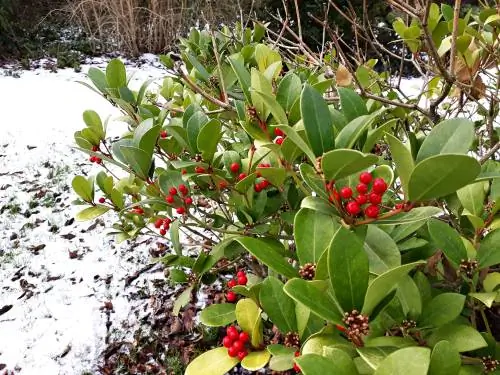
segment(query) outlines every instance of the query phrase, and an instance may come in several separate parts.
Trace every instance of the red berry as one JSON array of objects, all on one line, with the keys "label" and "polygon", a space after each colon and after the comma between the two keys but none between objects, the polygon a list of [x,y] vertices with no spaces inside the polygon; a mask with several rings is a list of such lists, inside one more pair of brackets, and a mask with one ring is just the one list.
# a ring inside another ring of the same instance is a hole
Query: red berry
[{"label": "red berry", "polygon": [[154,225],[155,227],[155,228],[159,229],[162,225],[164,221],[164,220],[160,218],[156,220]]},{"label": "red berry", "polygon": [[238,354],[238,358],[241,362],[248,354],[248,352],[246,351],[240,351]]},{"label": "red berry", "polygon": [[359,183],[356,188],[357,192],[361,194],[366,194],[368,191],[368,185],[367,185],[363,183]]},{"label": "red berry", "polygon": [[259,193],[260,192],[262,191],[262,188],[260,184],[255,184],[254,188],[255,192]]},{"label": "red berry", "polygon": [[279,136],[275,138],[274,143],[279,144],[277,145],[281,145],[283,143],[284,139],[283,137]]},{"label": "red berry", "polygon": [[372,181],[372,177],[371,173],[367,172],[364,172],[360,174],[359,179],[361,183],[368,184]]},{"label": "red berry", "polygon": [[302,372],[301,371],[301,370],[299,366],[295,363],[294,362],[293,369],[296,373]]},{"label": "red berry", "polygon": [[382,196],[376,193],[370,193],[369,196],[369,200],[371,204],[376,205],[380,204],[382,200]]},{"label": "red berry", "polygon": [[387,189],[387,185],[385,181],[381,178],[376,178],[373,183],[372,189],[374,193],[383,194]]},{"label": "red berry", "polygon": [[284,137],[285,135],[285,134],[281,129],[277,128],[274,129],[274,134],[277,136]]},{"label": "red berry", "polygon": [[296,351],[294,354],[295,357],[299,357],[300,355],[300,351]]},{"label": "red berry", "polygon": [[100,201],[98,202],[102,204],[105,203],[106,199],[104,197],[100,197],[98,201]]},{"label": "red berry", "polygon": [[96,157],[95,161],[97,164],[101,164],[102,163],[102,159],[97,157]]},{"label": "red berry", "polygon": [[186,173],[187,175],[187,170],[186,169],[182,169],[181,174],[185,175]]},{"label": "red berry", "polygon": [[186,197],[184,201],[186,205],[191,205],[193,202],[192,198],[190,197]]},{"label": "red berry", "polygon": [[173,196],[177,194],[177,189],[175,187],[171,187],[169,190],[169,194]]},{"label": "red berry", "polygon": [[195,172],[201,174],[206,172],[205,168],[197,166],[196,168],[195,166]]},{"label": "red berry", "polygon": [[91,156],[89,159],[89,161],[93,163],[96,162],[97,158],[96,156]]},{"label": "red berry", "polygon": [[403,203],[399,203],[395,205],[395,209],[401,209],[405,206],[404,205]]},{"label": "red berry", "polygon": [[167,231],[168,230],[170,229],[170,224],[168,223],[164,223],[163,229]]},{"label": "red berry", "polygon": [[186,195],[188,193],[188,189],[185,184],[180,184],[178,187],[179,191],[184,195]]},{"label": "red berry", "polygon": [[239,334],[239,340],[243,342],[243,343],[248,342],[250,338],[248,333],[244,331]]},{"label": "red berry", "polygon": [[165,226],[166,225],[170,225],[172,223],[172,219],[171,219],[167,217],[167,218],[164,219]]},{"label": "red berry", "polygon": [[241,270],[237,272],[236,276],[239,277],[246,276],[246,273],[242,270]]},{"label": "red berry", "polygon": [[230,168],[233,173],[237,173],[240,169],[240,164],[236,162],[235,162],[230,165]]},{"label": "red berry", "polygon": [[234,347],[230,346],[232,347],[228,348],[228,355],[231,357],[236,357],[238,354],[238,352]]},{"label": "red berry", "polygon": [[270,184],[269,181],[264,179],[265,180],[263,180],[258,184],[261,186],[262,190],[266,189]]},{"label": "red berry", "polygon": [[369,205],[365,210],[365,215],[370,218],[377,218],[379,214],[379,207],[375,205]]},{"label": "red berry", "polygon": [[165,236],[167,232],[165,229],[160,229],[159,233],[161,234],[159,235]]},{"label": "red berry", "polygon": [[346,210],[350,215],[354,216],[360,213],[361,211],[361,209],[359,205],[356,201],[349,201],[346,206]]},{"label": "red berry", "polygon": [[160,133],[160,137],[162,138],[166,138],[167,136],[167,132],[164,130],[163,129]]},{"label": "red berry", "polygon": [[257,167],[264,168],[268,168],[272,166],[268,163],[261,163],[257,165],[259,166]]},{"label": "red berry", "polygon": [[237,298],[236,294],[234,292],[230,291],[226,294],[226,298],[228,302],[235,302]]},{"label": "red berry", "polygon": [[[228,326],[226,330],[226,335],[233,341],[238,340],[239,338],[239,333],[236,327],[234,326]],[[232,293],[231,291],[230,293]]]},{"label": "red berry", "polygon": [[353,193],[351,188],[349,187],[343,187],[340,191],[340,196],[345,199],[347,199],[351,198]]},{"label": "red berry", "polygon": [[185,213],[186,211],[184,207],[178,207],[176,210],[177,213],[181,215]]},{"label": "red berry", "polygon": [[236,286],[237,285],[237,281],[235,279],[231,279],[227,284],[229,288],[232,288]]},{"label": "red berry", "polygon": [[229,336],[225,336],[223,339],[223,346],[227,348],[230,348],[232,346],[233,342],[233,341]]},{"label": "red berry", "polygon": [[368,196],[363,194],[359,194],[355,199],[356,201],[359,205],[363,205],[367,203],[368,201]]},{"label": "red berry", "polygon": [[167,203],[172,204],[174,201],[174,197],[172,195],[168,195],[165,199]]},{"label": "red berry", "polygon": [[95,145],[93,146],[92,147],[92,151],[95,152],[99,150],[99,146]]},{"label": "red berry", "polygon": [[220,181],[219,184],[219,188],[222,190],[228,187],[228,183],[225,181]]},{"label": "red berry", "polygon": [[246,285],[248,281],[247,277],[244,275],[242,276],[237,277],[238,286],[239,285]]},{"label": "red berry", "polygon": [[239,179],[240,181],[247,177],[247,174],[245,173],[240,173],[238,177],[238,181]]},{"label": "red berry", "polygon": [[237,340],[233,342],[232,347],[236,349],[238,353],[244,349],[244,343],[242,341],[238,340]]}]

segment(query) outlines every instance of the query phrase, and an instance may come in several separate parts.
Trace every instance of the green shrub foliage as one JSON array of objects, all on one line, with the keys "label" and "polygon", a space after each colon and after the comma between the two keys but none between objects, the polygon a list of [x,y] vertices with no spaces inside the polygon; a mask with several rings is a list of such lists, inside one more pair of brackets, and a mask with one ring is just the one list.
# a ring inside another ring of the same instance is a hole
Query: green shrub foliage
[{"label": "green shrub foliage", "polygon": [[[113,142],[106,138],[107,123],[94,111],[84,112],[85,128],[74,134],[78,148],[104,169],[93,177],[76,176],[72,185],[83,208],[76,217],[85,221],[115,210],[117,219],[112,232],[120,242],[142,236],[164,236],[172,242],[172,252],[158,260],[170,268],[172,281],[186,285],[174,306],[175,315],[188,303],[193,289],[233,270],[233,263],[246,264],[226,285],[226,302],[207,306],[200,315],[202,325],[228,328],[219,346],[195,358],[186,369],[186,375],[222,375],[237,365],[253,372],[266,366],[275,371],[292,370],[306,374],[479,374],[496,368],[498,327],[493,308],[498,306],[500,247],[499,211],[500,162],[479,160],[478,130],[484,123],[453,115],[433,123],[424,110],[416,111],[412,105],[394,106],[396,92],[384,89],[384,76],[373,71],[373,61],[359,67],[370,100],[361,96],[338,74],[332,78],[299,56],[291,62],[265,41],[265,29],[257,23],[253,28],[224,28],[214,32],[194,30],[180,42],[181,56],[168,55],[160,57],[169,71],[157,95],[148,92],[148,81],[137,91],[130,90],[124,65],[118,59],[110,62],[105,72],[91,67],[88,73],[93,89],[122,110],[129,131]],[[470,32],[498,32],[498,17],[471,20]],[[197,251],[186,247],[184,239],[188,234],[204,244]],[[433,20],[439,22],[442,8],[433,7]],[[419,48],[415,39],[407,38],[410,48]]]}]

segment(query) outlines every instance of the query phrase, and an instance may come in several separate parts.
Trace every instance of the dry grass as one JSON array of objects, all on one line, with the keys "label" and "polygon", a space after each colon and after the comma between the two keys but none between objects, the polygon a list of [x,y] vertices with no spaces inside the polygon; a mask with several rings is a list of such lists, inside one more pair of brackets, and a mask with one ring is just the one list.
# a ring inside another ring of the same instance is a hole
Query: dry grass
[{"label": "dry grass", "polygon": [[240,18],[240,8],[244,12],[248,12],[252,7],[253,0],[241,0],[241,8],[238,0],[225,1],[215,0],[67,0],[68,4],[66,8],[70,15],[72,23],[77,23],[96,41],[106,50],[110,48],[117,48],[121,51],[136,55],[144,52],[161,53],[172,48],[178,37],[197,22],[214,24],[222,22],[233,22]]}]

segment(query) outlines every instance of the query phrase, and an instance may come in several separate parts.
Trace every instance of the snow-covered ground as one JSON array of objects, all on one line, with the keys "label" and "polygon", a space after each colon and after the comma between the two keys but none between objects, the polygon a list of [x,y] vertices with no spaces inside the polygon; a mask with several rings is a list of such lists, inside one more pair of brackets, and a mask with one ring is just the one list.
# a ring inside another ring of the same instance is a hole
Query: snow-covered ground
[{"label": "snow-covered ground", "polygon": [[[76,81],[87,81],[85,73],[90,66],[84,65],[80,74],[68,68],[54,73],[42,69],[20,72],[21,78],[15,78],[4,75],[5,71],[0,69],[0,354],[0,374],[7,369],[23,375],[78,375],[95,372],[99,356],[104,348],[106,336],[111,334],[114,327],[133,319],[127,297],[133,288],[125,288],[124,280],[149,262],[149,245],[143,244],[133,249],[127,244],[116,245],[110,237],[102,235],[105,229],[101,220],[96,227],[91,222],[79,223],[71,220],[79,208],[71,205],[74,196],[69,186],[74,174],[94,173],[86,156],[72,149],[74,132],[84,127],[81,113],[87,109],[94,109],[104,118],[110,115],[116,117],[120,114],[115,107]],[[146,79],[165,76],[165,71],[157,62],[138,67],[127,66],[128,72],[135,72],[131,87],[138,88]],[[110,127],[111,135],[118,134],[125,129],[124,124],[114,121]],[[109,301],[114,308],[111,313],[102,306]],[[102,61],[96,66],[104,68],[106,63]]]}]

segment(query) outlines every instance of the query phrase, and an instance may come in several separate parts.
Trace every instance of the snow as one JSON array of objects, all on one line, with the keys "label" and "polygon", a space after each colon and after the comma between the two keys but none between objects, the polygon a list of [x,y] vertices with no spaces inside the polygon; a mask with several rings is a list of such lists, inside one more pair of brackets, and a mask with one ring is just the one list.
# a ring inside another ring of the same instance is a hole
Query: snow
[{"label": "snow", "polygon": [[[20,72],[21,78],[15,78],[4,75],[5,71],[0,70],[0,100],[2,111],[0,122],[0,207],[13,203],[20,205],[20,213],[6,211],[0,214],[0,308],[11,304],[13,308],[0,315],[0,375],[4,364],[7,369],[23,375],[48,374],[53,375],[95,373],[108,334],[123,322],[134,323],[128,296],[134,287],[125,288],[124,278],[139,269],[150,261],[147,243],[134,248],[127,244],[116,245],[111,237],[104,235],[105,228],[102,224],[88,231],[91,222],[71,224],[70,220],[80,208],[70,205],[75,196],[68,187],[75,174],[98,172],[89,165],[86,155],[72,149],[74,132],[83,128],[82,111],[94,108],[104,119],[109,115],[117,119],[119,111],[98,95],[76,81],[88,81],[85,74],[90,65],[84,65],[80,74],[68,68],[54,73],[42,69]],[[131,85],[136,90],[146,79],[165,76],[165,72],[151,54],[141,60],[146,64],[139,68],[128,65],[127,70],[134,74]],[[114,120],[111,124],[111,135],[116,135],[125,130],[124,124]],[[101,309],[106,300],[113,303],[113,311],[110,315]],[[94,59],[93,66],[105,68],[105,59]],[[40,190],[47,191],[46,197],[34,197]],[[29,247],[45,244],[37,253]],[[23,295],[22,283],[28,285],[28,295]],[[78,258],[70,260],[69,251],[78,253]],[[72,240],[60,236],[69,233],[76,235]],[[112,324],[109,333],[106,327],[107,315]],[[28,217],[22,216],[27,211],[33,213]],[[53,197],[53,193],[62,193],[60,197]],[[161,278],[163,273],[157,272],[156,277]],[[39,207],[29,208],[38,202]],[[55,225],[54,233],[49,231]]]}]

